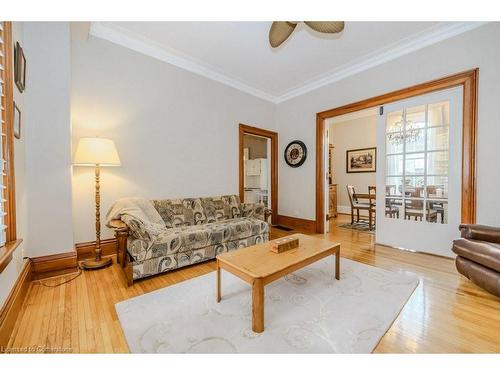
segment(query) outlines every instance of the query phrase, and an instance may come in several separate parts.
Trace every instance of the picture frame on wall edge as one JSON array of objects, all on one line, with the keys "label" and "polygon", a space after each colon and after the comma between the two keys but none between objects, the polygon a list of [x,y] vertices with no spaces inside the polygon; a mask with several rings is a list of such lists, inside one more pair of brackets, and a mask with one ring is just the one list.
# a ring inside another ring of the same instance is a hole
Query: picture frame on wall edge
[{"label": "picture frame on wall edge", "polygon": [[376,147],[369,147],[371,148],[354,149],[346,151],[346,173],[372,173],[376,172]]},{"label": "picture frame on wall edge", "polygon": [[20,139],[21,137],[21,112],[19,108],[14,101],[14,134],[15,138]]},{"label": "picture frame on wall edge", "polygon": [[14,80],[16,85],[18,89],[21,93],[25,90],[26,77],[26,59],[22,48],[18,42],[16,42],[14,53]]}]

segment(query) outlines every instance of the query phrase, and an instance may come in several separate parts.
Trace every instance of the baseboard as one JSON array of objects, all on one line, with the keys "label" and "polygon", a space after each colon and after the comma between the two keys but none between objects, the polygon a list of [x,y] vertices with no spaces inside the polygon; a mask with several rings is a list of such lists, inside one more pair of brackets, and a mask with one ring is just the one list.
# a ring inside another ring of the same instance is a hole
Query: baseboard
[{"label": "baseboard", "polygon": [[33,262],[28,258],[24,263],[21,271],[5,302],[0,311],[0,347],[6,347],[13,331],[17,319],[20,313],[32,279]]},{"label": "baseboard", "polygon": [[31,258],[33,265],[33,279],[35,280],[72,273],[77,271],[77,251],[71,251],[69,252]]},{"label": "baseboard", "polygon": [[[75,244],[76,251],[78,260],[90,259],[94,257],[95,241],[90,241],[92,242],[88,242]],[[101,248],[103,256],[111,256],[117,254],[117,243],[115,238],[101,240]]]},{"label": "baseboard", "polygon": [[311,220],[281,215],[278,215],[278,224],[285,226],[298,231],[302,231],[310,233],[316,233],[316,220]]}]

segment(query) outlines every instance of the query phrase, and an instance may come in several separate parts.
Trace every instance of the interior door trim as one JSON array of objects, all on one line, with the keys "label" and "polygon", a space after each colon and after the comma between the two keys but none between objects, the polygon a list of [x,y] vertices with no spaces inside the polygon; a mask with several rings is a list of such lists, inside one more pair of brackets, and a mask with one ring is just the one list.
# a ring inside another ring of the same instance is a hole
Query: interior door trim
[{"label": "interior door trim", "polygon": [[461,205],[461,223],[473,224],[476,220],[476,145],[477,123],[477,104],[479,68],[473,69],[388,93],[332,109],[317,113],[316,118],[316,231],[324,234],[324,205],[325,193],[323,189],[323,177],[325,173],[325,166],[323,161],[325,128],[325,120],[329,118],[417,96],[440,90],[459,86],[463,86],[463,121],[462,144],[462,182]]},{"label": "interior door trim", "polygon": [[259,136],[269,138],[271,139],[271,210],[272,208],[271,220],[273,224],[277,224],[278,212],[278,133],[264,129],[259,128],[240,123],[239,126],[239,196],[242,203],[244,199],[244,162],[243,158],[244,152],[244,135],[246,134]]}]

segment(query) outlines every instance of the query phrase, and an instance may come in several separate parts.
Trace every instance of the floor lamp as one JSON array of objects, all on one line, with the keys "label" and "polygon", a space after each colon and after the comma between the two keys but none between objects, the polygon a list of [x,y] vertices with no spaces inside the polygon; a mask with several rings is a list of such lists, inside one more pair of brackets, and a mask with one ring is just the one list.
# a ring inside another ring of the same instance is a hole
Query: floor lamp
[{"label": "floor lamp", "polygon": [[93,166],[95,169],[95,220],[96,235],[95,258],[90,260],[83,261],[80,266],[84,269],[98,269],[108,266],[113,263],[111,258],[102,259],[101,252],[100,229],[100,168],[104,166],[120,166],[120,160],[113,140],[101,138],[80,138],[75,155],[73,165],[78,166]]}]

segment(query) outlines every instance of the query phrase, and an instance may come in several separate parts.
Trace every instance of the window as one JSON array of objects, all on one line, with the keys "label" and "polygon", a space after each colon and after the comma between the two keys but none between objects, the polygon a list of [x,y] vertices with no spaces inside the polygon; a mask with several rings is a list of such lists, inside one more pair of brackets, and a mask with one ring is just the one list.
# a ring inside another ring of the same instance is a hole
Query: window
[{"label": "window", "polygon": [[16,240],[15,212],[15,195],[14,180],[13,157],[13,118],[14,114],[13,97],[13,52],[12,47],[11,22],[0,22],[0,84],[1,106],[1,131],[0,154],[0,172],[2,177],[1,181],[0,196],[0,246],[3,246]]},{"label": "window", "polygon": [[430,222],[447,223],[448,193],[449,136],[450,110],[448,101],[434,103],[405,108],[387,114],[386,131],[386,207],[399,207],[401,218],[412,220],[424,220]]}]

